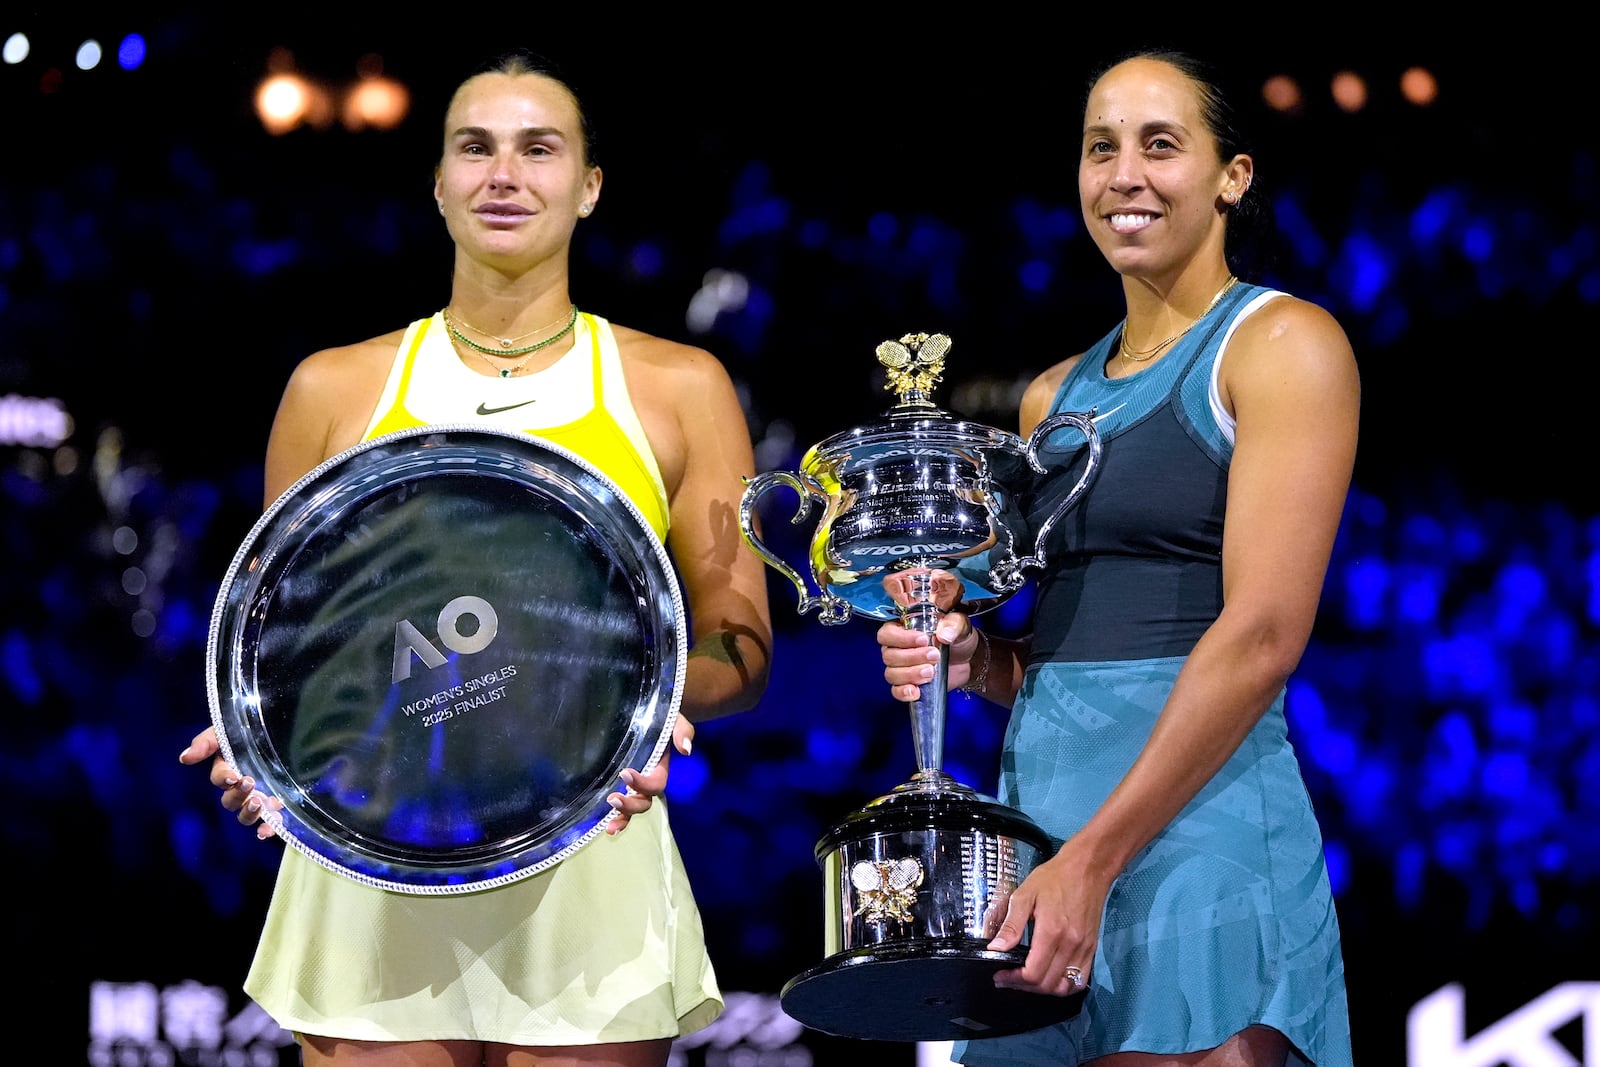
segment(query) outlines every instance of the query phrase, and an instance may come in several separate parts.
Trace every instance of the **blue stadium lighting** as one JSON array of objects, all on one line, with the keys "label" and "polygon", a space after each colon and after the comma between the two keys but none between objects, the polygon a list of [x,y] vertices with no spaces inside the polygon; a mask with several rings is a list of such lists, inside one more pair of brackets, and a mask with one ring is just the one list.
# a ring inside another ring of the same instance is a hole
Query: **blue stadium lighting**
[{"label": "blue stadium lighting", "polygon": [[1487,262],[1493,256],[1496,244],[1494,228],[1487,220],[1477,219],[1469,223],[1463,235],[1461,250],[1470,260],[1479,263]]},{"label": "blue stadium lighting", "polygon": [[1357,311],[1370,312],[1376,307],[1391,276],[1390,264],[1395,254],[1367,234],[1356,232],[1350,235],[1342,249],[1340,275],[1344,283],[1344,296]]},{"label": "blue stadium lighting", "polygon": [[1425,803],[1442,807],[1448,800],[1466,795],[1469,791],[1473,769],[1480,761],[1480,750],[1471,719],[1464,712],[1452,711],[1440,716],[1431,735],[1430,751],[1425,760],[1429,788],[1422,795]]},{"label": "blue stadium lighting", "polygon": [[806,748],[808,757],[812,760],[832,766],[852,766],[858,764],[864,756],[864,738],[857,732],[834,730],[815,726],[806,733]]},{"label": "blue stadium lighting", "polygon": [[[1584,571],[1588,595],[1585,600],[1585,615],[1592,624],[1600,624],[1600,547],[1588,554],[1585,560]],[[1595,526],[1600,528],[1600,522],[1596,522]]]},{"label": "blue stadium lighting", "polygon": [[1352,880],[1352,863],[1349,850],[1341,840],[1325,839],[1324,844],[1325,860],[1331,886],[1336,895],[1341,894]]},{"label": "blue stadium lighting", "polygon": [[1504,800],[1516,800],[1524,796],[1529,782],[1529,773],[1525,758],[1520,753],[1498,752],[1486,759],[1483,768],[1483,787],[1487,796]]},{"label": "blue stadium lighting", "polygon": [[[1360,753],[1354,741],[1349,735],[1331,730],[1322,730],[1310,737],[1306,744],[1310,756],[1317,765],[1334,777],[1343,777],[1357,771],[1360,766]],[[1294,712],[1299,715],[1300,705],[1297,701]],[[1305,699],[1303,691],[1296,701]]]},{"label": "blue stadium lighting", "polygon": [[788,202],[776,196],[763,195],[757,199],[746,200],[720,225],[719,232],[725,242],[738,243],[762,236],[777,234],[783,231],[789,219],[790,209]]},{"label": "blue stadium lighting", "polygon": [[704,760],[688,759],[678,759],[670,763],[670,772],[671,792],[674,799],[691,799],[699,795],[710,782],[710,774],[708,762]]},{"label": "blue stadium lighting", "polygon": [[1344,599],[1346,623],[1359,630],[1370,630],[1380,628],[1385,621],[1387,600],[1391,584],[1391,572],[1388,562],[1380,558],[1361,558],[1344,569],[1342,588]]},{"label": "blue stadium lighting", "polygon": [[920,256],[934,255],[958,243],[949,229],[941,224],[925,219],[919,219],[912,229],[907,242],[909,248]]},{"label": "blue stadium lighting", "polygon": [[1081,224],[1075,211],[1060,205],[1044,205],[1033,199],[1023,198],[1016,202],[1012,212],[1020,237],[1031,247],[1049,247],[1071,239],[1080,232]]},{"label": "blue stadium lighting", "polygon": [[301,259],[302,253],[299,243],[291,239],[275,241],[240,242],[235,251],[234,264],[247,275],[253,277],[267,276],[291,267]]},{"label": "blue stadium lighting", "polygon": [[631,271],[636,276],[642,278],[654,278],[660,275],[665,265],[665,257],[660,246],[652,242],[646,241],[635,245],[628,260]]},{"label": "blue stadium lighting", "polygon": [[1432,624],[1438,619],[1441,597],[1446,584],[1445,576],[1438,567],[1409,569],[1402,580],[1396,584],[1395,611],[1396,620],[1403,624]]},{"label": "blue stadium lighting", "polygon": [[1273,201],[1276,225],[1282,237],[1293,251],[1296,261],[1305,266],[1314,267],[1326,262],[1328,255],[1327,243],[1317,232],[1312,220],[1296,197],[1283,194]]},{"label": "blue stadium lighting", "polygon": [[1426,877],[1429,861],[1426,849],[1416,842],[1407,842],[1394,853],[1392,871],[1394,893],[1398,901],[1407,906],[1414,906],[1421,901],[1426,885]]},{"label": "blue stadium lighting", "polygon": [[1442,823],[1434,837],[1436,859],[1445,869],[1460,874],[1470,874],[1478,868],[1480,855],[1483,850],[1483,833],[1481,825],[1463,820]]},{"label": "blue stadium lighting", "polygon": [[894,214],[886,211],[881,211],[874,214],[868,222],[868,234],[875,243],[886,244],[893,240],[899,231],[899,223]]},{"label": "blue stadium lighting", "polygon": [[1437,244],[1445,238],[1453,221],[1459,216],[1463,208],[1463,197],[1459,190],[1451,188],[1438,188],[1425,196],[1411,214],[1410,235],[1413,245],[1421,247],[1429,247]]},{"label": "blue stadium lighting", "polygon": [[1495,583],[1495,593],[1504,622],[1501,629],[1513,633],[1522,629],[1527,624],[1527,616],[1546,599],[1547,586],[1542,572],[1526,561],[1510,562],[1502,568]]},{"label": "blue stadium lighting", "polygon": [[1051,264],[1038,259],[1033,259],[1024,263],[1018,274],[1018,280],[1023,289],[1030,293],[1039,294],[1047,291],[1054,277],[1054,270]]},{"label": "blue stadium lighting", "polygon": [[1600,303],[1600,271],[1586,271],[1580,278],[1578,282],[1578,293],[1585,303]]},{"label": "blue stadium lighting", "polygon": [[142,35],[136,33],[125,36],[117,47],[117,61],[121,69],[129,71],[136,69],[144,62],[147,52],[146,42]]},{"label": "blue stadium lighting", "polygon": [[37,652],[18,631],[10,631],[0,638],[0,672],[11,691],[25,704],[35,704],[42,698],[45,687],[36,662]]}]

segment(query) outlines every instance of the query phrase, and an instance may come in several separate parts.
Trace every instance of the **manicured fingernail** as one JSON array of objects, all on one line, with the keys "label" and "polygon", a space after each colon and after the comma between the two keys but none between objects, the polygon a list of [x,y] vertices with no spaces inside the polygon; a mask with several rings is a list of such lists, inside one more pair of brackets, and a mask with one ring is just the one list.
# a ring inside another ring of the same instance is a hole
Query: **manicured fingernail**
[{"label": "manicured fingernail", "polygon": [[688,755],[692,753],[692,738],[685,738],[681,750],[684,755]]},{"label": "manicured fingernail", "polygon": [[227,788],[231,788],[235,787],[239,784],[240,780],[237,776],[232,776],[230,775],[224,779],[224,786]]}]

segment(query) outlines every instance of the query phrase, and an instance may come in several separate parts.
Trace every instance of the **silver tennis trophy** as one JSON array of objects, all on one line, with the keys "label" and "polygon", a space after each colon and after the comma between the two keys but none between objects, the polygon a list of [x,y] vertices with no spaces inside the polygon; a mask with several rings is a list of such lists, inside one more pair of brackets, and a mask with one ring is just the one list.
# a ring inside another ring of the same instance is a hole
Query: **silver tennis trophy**
[{"label": "silver tennis trophy", "polygon": [[[876,351],[898,400],[879,421],[831,436],[806,452],[798,472],[774,471],[747,480],[739,521],[748,546],[796,587],[800,614],[815,609],[825,625],[840,625],[857,616],[932,633],[941,615],[957,606],[971,615],[994,609],[1024,586],[1028,569],[1044,566],[1043,546],[1051,530],[1087,489],[1099,467],[1101,443],[1089,413],[1060,413],[1043,420],[1028,438],[958,418],[936,406],[929,396],[943,373],[949,337],[919,333],[881,342]],[[838,1036],[895,1041],[949,1040],[1015,1034],[1076,1015],[1083,995],[1064,998],[994,987],[994,972],[1024,964],[1027,945],[1003,952],[986,948],[1003,921],[1013,889],[1054,850],[1046,833],[1025,814],[959,782],[941,769],[949,650],[942,647],[934,678],[909,705],[917,770],[908,780],[829,827],[814,849],[825,880],[825,959],[787,983],[781,993],[783,1010],[806,1026]],[[792,523],[803,523],[815,502],[822,511],[809,545],[809,581],[764,543],[753,525],[758,500],[779,485],[800,497]],[[1083,466],[1081,476],[1030,538],[1020,497],[1045,470],[1038,453],[1046,438],[1070,427],[1075,433],[1066,447]]]}]

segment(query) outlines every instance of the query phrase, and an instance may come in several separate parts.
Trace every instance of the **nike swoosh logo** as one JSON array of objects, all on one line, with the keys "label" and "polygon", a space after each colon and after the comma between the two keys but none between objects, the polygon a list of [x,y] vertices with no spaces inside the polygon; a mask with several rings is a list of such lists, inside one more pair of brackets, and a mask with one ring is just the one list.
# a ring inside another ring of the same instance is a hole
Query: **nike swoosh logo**
[{"label": "nike swoosh logo", "polygon": [[[1096,423],[1114,414],[1122,408],[1126,406],[1126,401],[1116,407],[1104,412],[1091,417],[1090,421]],[[480,413],[483,413],[481,409],[480,407]]]},{"label": "nike swoosh logo", "polygon": [[500,407],[489,407],[484,403],[480,403],[476,410],[476,414],[480,416],[485,416],[515,409],[535,402],[535,399]]}]

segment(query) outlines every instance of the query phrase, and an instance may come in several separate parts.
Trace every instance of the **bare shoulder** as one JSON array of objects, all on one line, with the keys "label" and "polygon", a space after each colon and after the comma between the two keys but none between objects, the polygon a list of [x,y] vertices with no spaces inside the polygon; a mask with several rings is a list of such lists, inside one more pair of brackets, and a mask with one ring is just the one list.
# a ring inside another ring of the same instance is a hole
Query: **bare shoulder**
[{"label": "bare shoulder", "polygon": [[711,352],[703,348],[612,324],[624,372],[635,407],[643,414],[696,412],[696,417],[713,416],[721,410],[730,411],[740,406],[733,381],[725,365]]},{"label": "bare shoulder", "polygon": [[1326,404],[1354,403],[1359,392],[1359,377],[1355,355],[1346,332],[1332,313],[1314,302],[1284,294],[1270,300],[1241,322],[1229,344],[1220,369],[1219,386],[1224,404],[1234,413],[1240,399],[1250,395],[1262,397],[1294,395],[1320,399]]},{"label": "bare shoulder", "polygon": [[351,344],[326,348],[313,352],[298,363],[291,375],[291,385],[301,385],[319,389],[342,390],[368,382],[376,375],[380,385],[386,376],[405,331],[397,331]]},{"label": "bare shoulder", "polygon": [[380,397],[392,362],[405,333],[403,329],[351,344],[320,349],[303,358],[293,369],[281,397],[269,449],[291,450],[297,454],[289,467],[326,458],[359,442]]},{"label": "bare shoulder", "polygon": [[1067,375],[1082,357],[1081,353],[1061,361],[1043,371],[1032,380],[1025,389],[1019,406],[1019,427],[1024,436],[1029,435],[1039,422],[1047,416],[1058,392]]},{"label": "bare shoulder", "polygon": [[[753,462],[749,457],[749,432],[737,391],[727,369],[712,353],[702,348],[612,324],[631,400],[649,439],[670,496],[677,501],[679,489],[693,480],[694,473],[707,477],[729,463],[740,473],[747,473]],[[690,453],[716,458],[696,465],[689,464]]]},{"label": "bare shoulder", "polygon": [[700,347],[679,342],[613,323],[612,328],[626,370],[630,377],[636,375],[666,384],[686,384],[692,387],[694,383],[727,378],[726,368],[712,353]]},{"label": "bare shoulder", "polygon": [[1353,364],[1354,354],[1345,331],[1336,318],[1321,305],[1285,293],[1273,298],[1241,322],[1229,346],[1227,359],[1224,364],[1246,365],[1255,361],[1268,362],[1280,368],[1305,364],[1323,364],[1335,372],[1340,364]]}]

